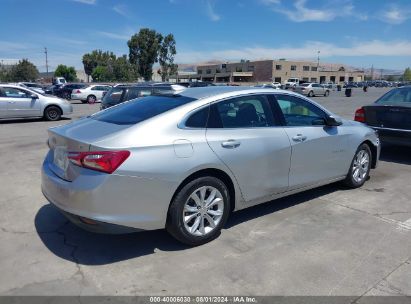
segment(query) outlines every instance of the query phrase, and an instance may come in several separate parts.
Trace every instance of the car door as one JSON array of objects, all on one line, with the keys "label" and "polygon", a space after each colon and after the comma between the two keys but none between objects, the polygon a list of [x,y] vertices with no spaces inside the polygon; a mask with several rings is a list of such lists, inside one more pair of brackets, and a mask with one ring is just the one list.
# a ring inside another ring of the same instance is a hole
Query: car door
[{"label": "car door", "polygon": [[312,84],[312,88],[315,95],[322,95],[323,93],[322,91],[322,87],[318,84]]},{"label": "car door", "polygon": [[259,94],[226,99],[211,105],[209,118],[206,133],[206,138],[209,145],[219,158],[231,171],[235,177],[241,189],[244,199],[248,202],[256,200],[288,190],[288,179],[291,151],[289,139],[283,128],[273,118],[268,100],[268,96]]},{"label": "car door", "polygon": [[32,95],[38,96],[38,95],[30,92],[23,89],[11,87],[5,87],[3,89],[7,99],[7,117],[22,117],[41,116],[41,110],[40,103],[38,98],[32,98]]},{"label": "car door", "polygon": [[4,118],[7,117],[7,111],[8,103],[7,98],[3,89],[4,88],[0,88],[0,118]]},{"label": "car door", "polygon": [[275,94],[276,104],[273,106],[282,114],[285,132],[287,133],[291,143],[291,160],[289,180],[289,184],[290,190],[311,185],[343,176],[347,173],[348,164],[351,160],[348,159],[349,155],[348,151],[348,139],[349,135],[344,133],[341,126],[327,126],[325,119],[327,115],[323,110],[307,100],[293,95],[283,94]]}]

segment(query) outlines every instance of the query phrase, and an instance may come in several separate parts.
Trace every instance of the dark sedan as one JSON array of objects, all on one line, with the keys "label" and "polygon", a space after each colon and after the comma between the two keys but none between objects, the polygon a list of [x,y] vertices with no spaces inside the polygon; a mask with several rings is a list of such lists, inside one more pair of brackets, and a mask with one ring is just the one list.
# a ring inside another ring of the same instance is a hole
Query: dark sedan
[{"label": "dark sedan", "polygon": [[72,83],[68,84],[65,84],[59,88],[55,89],[54,91],[54,95],[66,99],[71,99],[71,95],[73,90],[78,89],[82,89],[86,87],[88,85],[86,84],[81,84]]},{"label": "dark sedan", "polygon": [[407,87],[396,88],[388,92],[380,98],[373,104],[357,109],[355,113],[355,120],[366,124],[376,130],[378,130],[382,143],[390,144],[411,146],[411,86],[405,86]]}]

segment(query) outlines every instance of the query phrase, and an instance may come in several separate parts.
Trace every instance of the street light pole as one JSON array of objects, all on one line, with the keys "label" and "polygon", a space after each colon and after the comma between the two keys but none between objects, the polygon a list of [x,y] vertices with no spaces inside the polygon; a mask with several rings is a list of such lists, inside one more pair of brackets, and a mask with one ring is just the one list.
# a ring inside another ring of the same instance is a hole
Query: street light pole
[{"label": "street light pole", "polygon": [[44,50],[46,61],[46,77],[48,77],[48,51],[46,47],[45,46]]}]

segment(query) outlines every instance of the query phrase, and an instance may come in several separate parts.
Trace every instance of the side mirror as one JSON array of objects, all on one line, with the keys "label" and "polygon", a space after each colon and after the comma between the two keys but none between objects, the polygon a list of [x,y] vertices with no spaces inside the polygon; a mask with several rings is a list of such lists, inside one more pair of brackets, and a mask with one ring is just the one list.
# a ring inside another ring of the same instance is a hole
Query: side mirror
[{"label": "side mirror", "polygon": [[326,122],[327,125],[330,126],[338,126],[342,125],[342,120],[339,118],[337,118],[333,116],[329,116],[325,118]]},{"label": "side mirror", "polygon": [[319,126],[324,125],[328,125],[325,119],[321,118],[316,118],[318,119],[314,119],[312,122],[312,125]]},{"label": "side mirror", "polygon": [[33,99],[38,99],[39,98],[38,95],[34,94],[32,94],[29,96]]}]

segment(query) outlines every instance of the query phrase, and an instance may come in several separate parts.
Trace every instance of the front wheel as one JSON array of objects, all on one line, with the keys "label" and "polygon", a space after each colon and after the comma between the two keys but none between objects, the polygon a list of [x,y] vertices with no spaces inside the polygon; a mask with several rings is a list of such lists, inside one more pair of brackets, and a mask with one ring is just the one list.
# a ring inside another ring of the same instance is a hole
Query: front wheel
[{"label": "front wheel", "polygon": [[372,158],[370,147],[366,144],[361,144],[358,148],[354,157],[352,161],[350,169],[344,181],[345,185],[351,188],[357,188],[362,186],[368,178],[371,166],[370,166]]},{"label": "front wheel", "polygon": [[50,106],[46,108],[44,112],[44,119],[50,121],[55,121],[60,120],[62,113],[61,109],[59,107],[55,106]]},{"label": "front wheel", "polygon": [[325,97],[329,96],[329,91],[327,91],[329,90],[325,91],[324,95]]},{"label": "front wheel", "polygon": [[220,180],[214,177],[209,176],[196,179],[188,183],[177,193],[170,206],[166,228],[171,235],[181,242],[191,246],[197,246],[208,242],[219,236],[220,232],[228,217],[230,210],[229,192],[226,185]]},{"label": "front wheel", "polygon": [[311,91],[308,93],[308,97],[313,97],[314,95],[313,91]]}]

